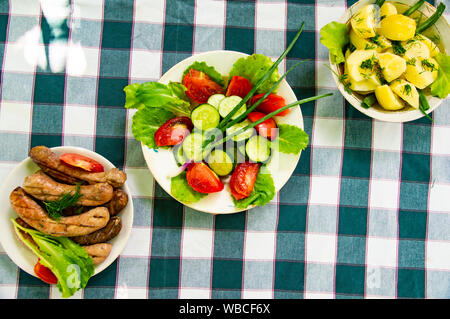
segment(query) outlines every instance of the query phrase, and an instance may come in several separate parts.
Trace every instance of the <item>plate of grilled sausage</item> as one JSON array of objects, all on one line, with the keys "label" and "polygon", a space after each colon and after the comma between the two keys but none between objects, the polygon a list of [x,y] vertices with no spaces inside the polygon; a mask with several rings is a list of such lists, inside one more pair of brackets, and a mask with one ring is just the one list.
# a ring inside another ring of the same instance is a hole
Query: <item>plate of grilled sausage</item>
[{"label": "plate of grilled sausage", "polygon": [[[0,204],[3,211],[0,217],[0,243],[5,251],[15,264],[31,275],[43,279],[35,273],[38,257],[20,240],[17,231],[23,232],[13,225],[18,225],[26,229],[33,229],[50,236],[68,238],[83,248],[92,259],[95,267],[94,275],[99,273],[115,261],[125,247],[131,231],[133,219],[133,205],[130,191],[126,182],[126,173],[118,169],[108,160],[99,154],[83,148],[65,146],[50,148],[43,146],[36,146],[31,149],[28,157],[12,170],[3,183],[0,189]],[[95,163],[99,166],[92,170],[82,165]],[[91,162],[83,162],[84,159]]]}]

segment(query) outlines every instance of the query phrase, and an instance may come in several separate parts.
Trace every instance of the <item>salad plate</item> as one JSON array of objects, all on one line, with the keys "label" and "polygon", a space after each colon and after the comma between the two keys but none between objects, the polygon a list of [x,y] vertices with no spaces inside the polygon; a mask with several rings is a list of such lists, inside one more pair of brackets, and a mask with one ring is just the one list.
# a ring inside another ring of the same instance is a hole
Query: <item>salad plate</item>
[{"label": "salad plate", "polygon": [[[171,82],[180,82],[186,69],[195,62],[203,62],[212,67],[223,76],[227,77],[234,64],[238,59],[250,56],[241,52],[222,50],[202,53],[190,57],[180,62],[174,66],[163,75],[158,82],[164,84],[168,84]],[[161,148],[150,148],[143,143],[141,143],[143,154],[148,167],[158,184],[169,194],[174,198],[179,200],[171,194],[171,179],[179,168],[174,157],[172,150]],[[225,214],[234,213],[246,210],[253,207],[241,208],[236,207],[231,196],[230,189],[227,178],[221,178],[225,183],[224,189],[218,192],[212,193],[196,202],[191,203],[181,202],[185,205],[196,210],[208,213],[217,214]],[[294,171],[300,157],[301,153],[295,154],[290,154],[278,152],[273,152],[270,160],[266,165],[272,176],[276,192],[278,192],[286,183]],[[303,129],[303,121],[301,109],[298,105],[291,108],[287,115],[274,117],[277,124],[288,124]],[[284,78],[280,83],[276,94],[282,96],[285,100],[287,104],[292,103],[297,101],[295,94]]]},{"label": "salad plate", "polygon": [[[23,184],[26,177],[36,172],[40,169],[29,156],[16,166],[9,174],[4,181],[0,189],[0,204],[3,209],[0,222],[0,243],[4,250],[13,262],[24,271],[33,276],[37,277],[34,271],[34,267],[38,258],[24,243],[19,240],[13,226],[11,219],[15,219],[18,215],[11,206],[10,201],[10,195],[12,191]],[[122,227],[118,235],[109,241],[112,246],[109,254],[104,261],[95,266],[94,275],[101,272],[115,261],[125,247],[131,232],[133,220],[133,206],[130,189],[125,181],[121,189],[127,194],[129,199],[126,205],[120,213],[120,217],[122,222]],[[102,165],[106,171],[115,167],[111,162],[102,156],[92,151],[78,147],[63,146],[51,148],[52,152],[59,156],[65,153],[73,153],[85,156],[96,161]]]}]

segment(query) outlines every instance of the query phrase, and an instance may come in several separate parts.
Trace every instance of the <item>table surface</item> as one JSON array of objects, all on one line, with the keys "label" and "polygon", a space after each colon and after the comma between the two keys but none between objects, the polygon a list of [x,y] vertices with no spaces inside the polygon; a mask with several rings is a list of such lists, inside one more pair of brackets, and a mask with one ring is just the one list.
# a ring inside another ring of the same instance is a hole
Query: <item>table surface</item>
[{"label": "table surface", "polygon": [[[126,171],[135,209],[133,227],[129,241],[121,256],[107,269],[92,278],[85,289],[76,293],[73,298],[418,298],[450,298],[450,109],[448,99],[432,114],[434,124],[425,118],[403,124],[374,121],[351,107],[337,90],[328,68],[327,50],[319,41],[319,29],[327,23],[338,19],[352,2],[339,0],[297,1],[278,1],[158,0],[93,0],[51,1],[29,1],[0,0],[0,47],[1,77],[0,132],[0,181],[37,145],[58,146],[62,145],[81,146],[98,152]],[[123,86],[136,82],[155,81],[177,62],[195,53],[223,49],[278,57],[303,21],[305,27],[298,43],[280,67],[281,73],[300,59],[311,59],[286,77],[299,99],[323,92],[334,92],[333,97],[302,105],[305,130],[310,136],[310,145],[303,153],[293,176],[269,205],[238,214],[213,216],[192,210],[175,201],[159,187],[147,169],[140,146],[131,133],[131,120],[134,112],[124,109]],[[19,269],[0,246],[0,298],[60,298],[59,292]]]}]

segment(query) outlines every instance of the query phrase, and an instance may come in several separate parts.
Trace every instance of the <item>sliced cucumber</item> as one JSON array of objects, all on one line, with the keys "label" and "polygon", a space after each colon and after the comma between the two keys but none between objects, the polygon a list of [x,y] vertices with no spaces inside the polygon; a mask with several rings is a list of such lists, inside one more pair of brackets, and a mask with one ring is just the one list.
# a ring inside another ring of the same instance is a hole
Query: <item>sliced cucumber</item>
[{"label": "sliced cucumber", "polygon": [[182,144],[178,144],[173,147],[173,154],[177,165],[181,166],[186,163],[186,158],[184,154]]},{"label": "sliced cucumber", "polygon": [[233,171],[234,163],[232,159],[228,153],[222,150],[218,149],[216,149],[211,152],[208,158],[207,162],[209,166],[216,174],[220,176],[224,176],[229,174]]},{"label": "sliced cucumber", "polygon": [[202,161],[204,153],[202,149],[202,145],[204,141],[204,137],[201,133],[195,132],[187,136],[184,140],[182,144],[182,146],[184,154],[187,158],[196,162],[198,162]]},{"label": "sliced cucumber", "polygon": [[[241,133],[237,135],[232,137],[233,140],[237,142],[240,141],[250,138],[257,131],[253,128],[249,129],[248,129]],[[228,135],[233,133],[245,127],[252,123],[247,119],[243,121],[232,126],[225,131]]]},{"label": "sliced cucumber", "polygon": [[269,158],[270,154],[270,144],[268,140],[261,136],[257,135],[252,137],[247,141],[246,147],[246,151],[247,155],[251,161],[258,162],[263,162],[267,160]]},{"label": "sliced cucumber", "polygon": [[[238,96],[230,96],[223,99],[222,99],[219,105],[219,110],[220,116],[225,117],[230,113],[239,102],[241,102],[242,98]],[[245,112],[247,110],[245,104],[243,104],[241,108],[232,116],[232,119],[235,119]]]},{"label": "sliced cucumber", "polygon": [[215,94],[211,96],[210,96],[207,102],[209,104],[213,106],[217,109],[219,109],[219,105],[221,101],[225,98],[225,95],[223,94]]},{"label": "sliced cucumber", "polygon": [[194,109],[191,114],[191,118],[193,125],[197,128],[201,130],[208,130],[214,128],[218,126],[220,121],[220,117],[219,113],[216,108],[209,104],[202,104]]}]

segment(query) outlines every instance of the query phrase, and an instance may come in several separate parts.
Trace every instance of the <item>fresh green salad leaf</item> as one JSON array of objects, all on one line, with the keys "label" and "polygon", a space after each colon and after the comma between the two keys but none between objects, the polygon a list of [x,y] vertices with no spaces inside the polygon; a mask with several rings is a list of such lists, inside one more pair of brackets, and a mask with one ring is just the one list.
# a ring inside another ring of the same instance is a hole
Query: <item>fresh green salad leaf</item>
[{"label": "fresh green salad leaf", "polygon": [[182,172],[182,173],[176,176],[171,178],[171,193],[174,197],[182,202],[187,203],[192,203],[198,201],[207,195],[196,191],[188,184],[186,177],[186,172]]},{"label": "fresh green salad leaf", "polygon": [[343,51],[344,47],[349,43],[349,37],[347,27],[345,24],[333,21],[324,26],[320,31],[321,39],[320,37],[320,42],[329,49],[331,57],[331,61],[334,63],[340,63],[345,62]]},{"label": "fresh green salad leaf", "polygon": [[308,134],[298,127],[293,125],[285,124],[278,124],[278,135],[273,144],[278,145],[278,150],[283,153],[292,154],[299,154],[301,150],[304,150],[307,146],[309,142],[309,138]]},{"label": "fresh green salad leaf", "polygon": [[198,71],[204,72],[206,74],[215,82],[222,86],[224,86],[224,81],[222,75],[218,72],[217,72],[215,68],[206,64],[206,62],[200,62],[196,61],[188,67],[183,73],[183,78],[189,71],[192,68]]},{"label": "fresh green salad leaf", "polygon": [[237,200],[232,197],[234,203],[236,207],[244,209],[251,205],[257,205],[261,206],[265,205],[271,201],[275,195],[275,188],[273,180],[271,175],[269,171],[263,166],[259,171],[255,182],[254,187],[251,193],[248,197],[243,199]]},{"label": "fresh green salad leaf", "polygon": [[173,113],[164,109],[160,108],[146,107],[139,109],[133,117],[132,128],[132,132],[136,140],[140,141],[150,148],[158,148],[155,142],[154,135],[158,128],[171,118],[175,117]]},{"label": "fresh green salad leaf", "polygon": [[128,85],[124,89],[126,95],[125,108],[135,108],[140,109],[144,107],[163,108],[177,115],[184,116],[190,116],[191,109],[191,105],[184,92],[187,89],[180,83],[171,82],[167,85],[157,82],[146,82],[141,84],[136,83]]},{"label": "fresh green salad leaf", "polygon": [[[271,67],[273,63],[272,59],[261,54],[253,54],[247,57],[243,57],[237,60],[234,64],[229,74],[230,80],[232,76],[241,76],[249,80],[253,87],[260,80]],[[275,69],[269,78],[258,88],[257,93],[264,93],[271,89],[272,86],[277,82],[280,77],[277,69]],[[276,93],[275,89],[272,93]]]},{"label": "fresh green salad leaf", "polygon": [[440,52],[435,58],[439,65],[438,77],[436,79],[431,85],[431,92],[433,95],[443,99],[447,97],[450,92],[450,56],[446,55]]},{"label": "fresh green salad leaf", "polygon": [[[94,273],[94,264],[92,259],[83,248],[68,238],[51,236],[35,230],[22,227],[13,219],[12,220],[16,233],[21,240],[39,257],[40,263],[51,270],[58,280],[57,286],[64,298],[70,297],[77,291],[84,288],[90,278]],[[24,236],[24,233],[32,237]]]}]

